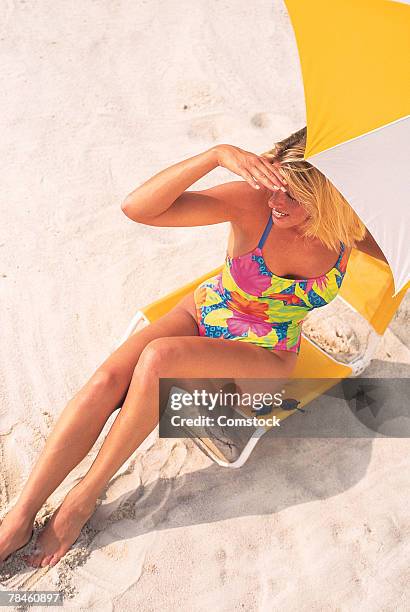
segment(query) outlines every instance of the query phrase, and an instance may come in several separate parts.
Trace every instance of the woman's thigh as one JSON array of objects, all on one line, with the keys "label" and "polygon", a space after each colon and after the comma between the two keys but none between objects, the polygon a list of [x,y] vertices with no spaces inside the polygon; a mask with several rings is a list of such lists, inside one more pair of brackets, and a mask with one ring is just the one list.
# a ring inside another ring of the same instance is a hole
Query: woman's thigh
[{"label": "woman's thigh", "polygon": [[152,385],[158,395],[160,411],[165,408],[171,387],[175,385],[190,393],[197,391],[238,393],[256,394],[281,392],[295,365],[296,354],[289,354],[290,359],[285,359],[273,352],[254,344],[228,339],[200,337],[175,336],[153,339],[143,351],[135,372],[137,377]]},{"label": "woman's thigh", "polygon": [[151,341],[142,354],[142,365],[160,377],[179,378],[276,378],[286,378],[292,373],[297,356],[292,353],[290,359],[284,358],[275,352],[251,343],[220,338],[213,338],[194,336],[175,336],[158,338]]}]

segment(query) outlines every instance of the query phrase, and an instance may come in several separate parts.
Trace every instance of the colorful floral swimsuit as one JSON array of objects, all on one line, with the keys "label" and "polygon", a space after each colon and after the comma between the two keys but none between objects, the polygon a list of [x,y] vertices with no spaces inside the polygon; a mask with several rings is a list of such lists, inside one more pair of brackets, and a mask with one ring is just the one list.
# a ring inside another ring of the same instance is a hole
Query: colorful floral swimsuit
[{"label": "colorful floral swimsuit", "polygon": [[318,277],[296,280],[275,275],[268,268],[262,254],[262,248],[273,224],[271,214],[257,247],[248,253],[233,258],[227,255],[222,272],[200,284],[194,293],[199,331],[200,336],[222,338],[253,343],[271,350],[285,350],[299,353],[300,349],[302,321],[310,310],[326,305],[336,297],[345,275],[348,256],[342,241],[338,260],[330,271]]}]

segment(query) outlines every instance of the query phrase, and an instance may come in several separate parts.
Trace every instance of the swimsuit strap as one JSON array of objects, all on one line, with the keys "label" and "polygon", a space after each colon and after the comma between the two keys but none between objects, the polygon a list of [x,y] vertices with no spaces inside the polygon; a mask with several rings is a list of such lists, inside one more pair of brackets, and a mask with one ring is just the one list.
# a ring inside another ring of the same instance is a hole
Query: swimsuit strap
[{"label": "swimsuit strap", "polygon": [[257,246],[257,248],[262,249],[262,248],[271,229],[273,222],[272,216],[270,213],[269,219],[266,225],[262,235]]},{"label": "swimsuit strap", "polygon": [[344,254],[345,248],[345,244],[341,241],[339,241],[341,246],[340,247],[339,256],[337,261],[334,267],[337,268],[338,268],[339,265],[342,258]]}]

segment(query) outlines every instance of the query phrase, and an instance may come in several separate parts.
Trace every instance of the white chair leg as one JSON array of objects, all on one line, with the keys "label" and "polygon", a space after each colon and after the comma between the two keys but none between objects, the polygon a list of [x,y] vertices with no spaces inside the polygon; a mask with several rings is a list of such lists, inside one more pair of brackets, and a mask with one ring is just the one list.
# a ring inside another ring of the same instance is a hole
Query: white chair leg
[{"label": "white chair leg", "polygon": [[264,427],[256,429],[242,451],[240,455],[236,460],[231,462],[223,458],[222,453],[215,447],[210,439],[193,438],[194,442],[212,459],[219,465],[223,467],[234,468],[241,468],[246,462],[259,440],[267,431]]}]

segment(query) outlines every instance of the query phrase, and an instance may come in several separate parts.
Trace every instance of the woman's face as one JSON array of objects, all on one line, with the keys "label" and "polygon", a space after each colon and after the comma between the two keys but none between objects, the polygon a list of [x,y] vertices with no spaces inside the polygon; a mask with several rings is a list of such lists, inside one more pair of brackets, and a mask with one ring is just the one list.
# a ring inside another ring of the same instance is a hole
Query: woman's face
[{"label": "woman's face", "polygon": [[269,197],[268,204],[272,211],[272,217],[274,224],[281,228],[290,228],[295,227],[305,222],[308,218],[308,214],[305,208],[296,200],[292,197],[288,187],[286,184],[286,193],[279,189],[279,190],[271,192],[271,196]]},{"label": "woman's face", "polygon": [[[307,220],[309,215],[303,205],[293,197],[292,191],[285,179],[285,184],[283,185],[286,191],[280,189],[270,192],[270,196],[268,200],[268,204],[272,212],[272,218],[275,225],[281,228],[291,228],[296,227],[302,224]],[[283,176],[280,163],[276,161],[272,164],[282,177]]]}]

